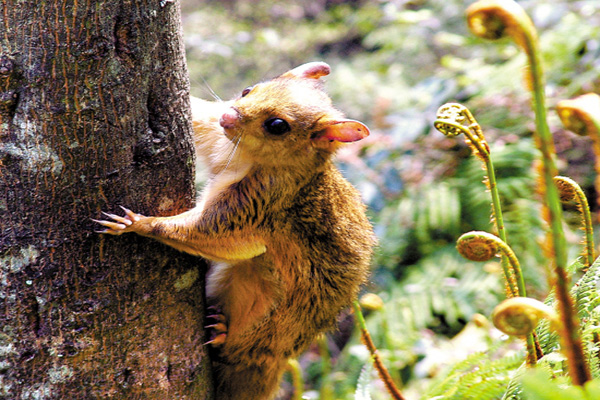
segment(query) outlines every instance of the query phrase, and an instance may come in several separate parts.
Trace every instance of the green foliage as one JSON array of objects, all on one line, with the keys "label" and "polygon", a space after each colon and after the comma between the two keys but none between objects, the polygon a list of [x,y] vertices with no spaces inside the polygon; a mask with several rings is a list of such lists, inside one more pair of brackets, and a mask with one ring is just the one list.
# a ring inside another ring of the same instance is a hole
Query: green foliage
[{"label": "green foliage", "polygon": [[[549,332],[548,325],[543,323],[538,330],[538,335],[546,355],[539,363],[539,371],[552,371],[552,376],[561,378],[549,385],[548,373],[524,374],[522,353],[516,355],[498,351],[501,346],[498,342],[485,352],[475,353],[455,364],[444,374],[439,376],[422,398],[428,399],[555,399],[559,392],[560,398],[593,399],[600,380],[590,382],[586,387],[586,393],[577,388],[569,387],[568,382],[565,378],[566,368],[563,355],[551,352],[559,346],[559,336]],[[598,290],[600,286],[600,257],[573,288],[573,295],[577,302],[579,316],[583,322],[582,331],[594,377],[600,378],[600,369],[597,355],[599,350],[595,344],[600,336],[600,312]],[[545,379],[546,384],[540,385],[541,379]],[[551,295],[548,302],[555,302]]]},{"label": "green foliage", "polygon": [[[427,328],[447,333],[456,332],[477,312],[490,312],[497,303],[502,292],[498,266],[493,264],[486,267],[480,263],[468,262],[458,255],[453,247],[446,247],[420,261],[419,268],[413,268],[408,272],[403,285],[394,287],[390,292],[389,307],[399,314],[392,318],[405,326],[412,326],[417,329]],[[498,274],[490,273],[490,268]]]},{"label": "green foliage", "polygon": [[562,400],[590,400],[600,398],[600,380],[594,380],[587,382],[583,388],[579,386],[569,386],[567,382],[563,379],[555,379],[552,375],[550,371],[543,369],[537,369],[524,375],[522,379],[524,389],[526,394],[524,398],[527,400],[554,400],[558,398]]},{"label": "green foliage", "polygon": [[433,385],[423,397],[427,399],[471,400],[478,399],[501,399],[511,378],[512,371],[523,363],[522,355],[517,355],[491,360],[487,353],[475,353],[454,365],[441,381]]},{"label": "green foliage", "polygon": [[432,253],[441,246],[453,243],[454,238],[458,236],[461,226],[461,207],[458,188],[447,183],[441,183],[416,188],[407,193],[393,206],[386,207],[378,216],[376,221],[378,230],[384,231],[387,239],[381,245],[378,255],[378,261],[380,265],[384,265],[391,269],[396,268],[398,264],[407,264]]},{"label": "green foliage", "polygon": [[363,367],[360,373],[357,384],[355,395],[355,400],[371,400],[370,392],[372,385],[373,359],[371,358]]},{"label": "green foliage", "polygon": [[598,285],[600,281],[600,258],[599,256],[580,280],[579,280],[577,285],[573,287],[572,294],[575,300],[576,308],[578,314],[581,319],[586,320],[590,318],[592,312],[600,306],[600,295]]}]

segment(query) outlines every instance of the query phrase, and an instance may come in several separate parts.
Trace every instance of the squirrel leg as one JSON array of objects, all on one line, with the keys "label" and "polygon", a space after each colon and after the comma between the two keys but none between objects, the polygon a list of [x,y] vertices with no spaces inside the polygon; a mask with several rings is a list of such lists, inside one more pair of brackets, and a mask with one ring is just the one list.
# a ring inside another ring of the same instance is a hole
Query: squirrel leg
[{"label": "squirrel leg", "polygon": [[264,241],[253,232],[242,229],[233,229],[217,232],[215,227],[208,226],[201,213],[195,209],[170,217],[147,217],[122,207],[126,216],[120,216],[108,213],[102,213],[110,220],[92,220],[106,228],[98,233],[117,235],[132,232],[144,236],[153,238],[179,250],[194,255],[198,255],[216,261],[239,261],[253,258],[265,252],[266,248]]}]

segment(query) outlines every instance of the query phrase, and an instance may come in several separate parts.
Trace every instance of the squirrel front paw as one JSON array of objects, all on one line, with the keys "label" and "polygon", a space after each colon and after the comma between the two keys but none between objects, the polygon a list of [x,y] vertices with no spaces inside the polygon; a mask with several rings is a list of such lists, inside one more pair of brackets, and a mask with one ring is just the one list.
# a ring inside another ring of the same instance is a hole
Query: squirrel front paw
[{"label": "squirrel front paw", "polygon": [[208,316],[205,318],[214,320],[216,322],[214,324],[208,325],[204,328],[212,330],[209,341],[204,344],[209,344],[214,347],[218,347],[222,346],[225,342],[227,337],[227,333],[228,329],[227,322],[225,315],[219,312],[217,307],[213,306],[210,306],[209,309],[217,312],[216,313]]},{"label": "squirrel front paw", "polygon": [[125,213],[124,217],[109,213],[103,212],[101,213],[104,215],[112,220],[99,220],[93,219],[91,220],[107,228],[96,233],[118,235],[129,232],[136,232],[136,222],[139,222],[144,216],[133,212],[123,206],[119,206]]}]

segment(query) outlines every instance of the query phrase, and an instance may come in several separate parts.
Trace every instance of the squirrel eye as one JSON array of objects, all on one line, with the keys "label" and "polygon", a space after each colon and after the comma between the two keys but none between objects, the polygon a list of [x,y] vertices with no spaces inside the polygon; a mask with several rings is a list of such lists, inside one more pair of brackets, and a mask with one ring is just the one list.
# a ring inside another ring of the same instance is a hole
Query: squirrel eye
[{"label": "squirrel eye", "polygon": [[253,86],[252,86],[245,88],[242,92],[241,97],[245,97],[253,88]]},{"label": "squirrel eye", "polygon": [[291,130],[290,125],[285,120],[278,118],[271,118],[266,120],[263,125],[266,131],[270,134],[278,136],[285,134]]}]

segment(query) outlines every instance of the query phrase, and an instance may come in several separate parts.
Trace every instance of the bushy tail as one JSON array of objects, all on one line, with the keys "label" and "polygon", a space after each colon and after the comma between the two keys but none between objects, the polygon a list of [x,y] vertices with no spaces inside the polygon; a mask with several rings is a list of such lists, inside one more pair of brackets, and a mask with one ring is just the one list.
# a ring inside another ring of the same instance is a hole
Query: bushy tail
[{"label": "bushy tail", "polygon": [[271,363],[258,365],[229,365],[219,362],[213,364],[215,376],[216,388],[216,399],[221,400],[266,400],[273,399],[276,395],[279,387],[279,383],[286,366],[287,360],[275,360]]}]

